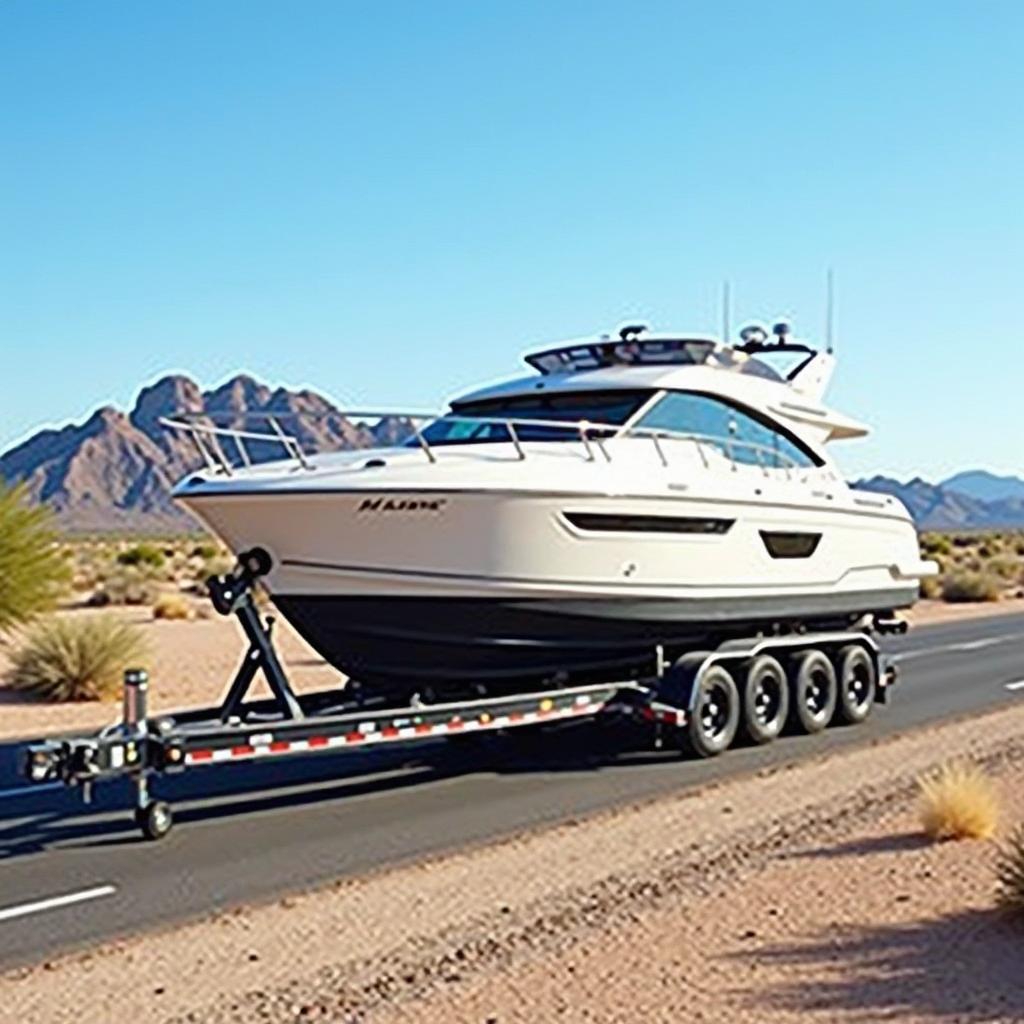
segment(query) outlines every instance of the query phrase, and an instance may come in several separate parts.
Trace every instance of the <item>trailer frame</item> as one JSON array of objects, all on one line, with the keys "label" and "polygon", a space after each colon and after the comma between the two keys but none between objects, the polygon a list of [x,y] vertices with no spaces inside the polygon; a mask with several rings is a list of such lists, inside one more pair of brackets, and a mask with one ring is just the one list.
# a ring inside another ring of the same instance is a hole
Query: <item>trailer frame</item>
[{"label": "trailer frame", "polygon": [[[548,686],[513,694],[432,704],[417,697],[402,707],[338,688],[296,694],[273,645],[274,618],[262,616],[254,599],[254,583],[267,569],[259,551],[243,555],[234,573],[207,581],[211,599],[219,614],[236,616],[248,641],[247,650],[219,705],[156,715],[148,714],[148,676],[141,668],[125,672],[121,720],[96,733],[40,741],[28,747],[23,771],[30,782],[79,786],[87,803],[96,782],[128,777],[133,783],[135,821],[147,839],[160,839],[172,829],[173,814],[169,803],[153,797],[150,786],[153,777],[226,764],[364,749],[377,746],[509,731],[620,714],[653,726],[658,746],[668,739],[682,747],[702,712],[702,682],[717,665],[735,673],[765,653],[791,657],[810,650],[841,650],[857,644],[868,652],[876,674],[870,700],[884,702],[896,677],[895,668],[869,634],[905,631],[905,624],[880,616],[863,629],[729,639],[712,651],[688,652],[668,665],[660,648],[656,652],[656,670],[650,676],[552,688]],[[271,690],[270,698],[250,700],[248,695],[260,673]],[[697,753],[707,756],[719,752],[696,745]]]}]

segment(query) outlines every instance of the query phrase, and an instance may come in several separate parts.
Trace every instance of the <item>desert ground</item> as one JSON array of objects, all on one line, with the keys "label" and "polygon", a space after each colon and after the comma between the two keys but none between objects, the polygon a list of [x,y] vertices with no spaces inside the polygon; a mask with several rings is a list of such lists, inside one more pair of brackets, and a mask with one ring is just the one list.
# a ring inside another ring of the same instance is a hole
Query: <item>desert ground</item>
[{"label": "desert ground", "polygon": [[[996,908],[994,866],[1001,837],[1024,816],[1024,706],[747,777],[336,884],[327,888],[53,960],[0,977],[0,1003],[9,1020],[93,1024],[119,1019],[211,1024],[319,1020],[365,1024],[401,1022],[672,1021],[737,1022],[967,1022],[1024,1020],[1024,924]],[[915,809],[916,777],[956,754],[984,767],[998,786],[1003,814],[997,839],[935,843],[922,837]]]},{"label": "desert ground", "polygon": [[[235,620],[219,617],[189,620],[155,620],[149,607],[133,606],[108,609],[65,609],[55,614],[76,619],[113,615],[135,626],[150,649],[144,666],[150,674],[149,701],[151,711],[164,711],[218,703],[244,654],[245,639]],[[35,737],[51,733],[103,727],[120,716],[118,700],[53,703],[36,699],[0,682],[0,739]],[[280,619],[274,625],[275,640],[294,687],[301,691],[337,685],[339,676]],[[5,676],[16,638],[9,645],[0,644],[0,680]],[[261,679],[253,693],[268,693]]]}]

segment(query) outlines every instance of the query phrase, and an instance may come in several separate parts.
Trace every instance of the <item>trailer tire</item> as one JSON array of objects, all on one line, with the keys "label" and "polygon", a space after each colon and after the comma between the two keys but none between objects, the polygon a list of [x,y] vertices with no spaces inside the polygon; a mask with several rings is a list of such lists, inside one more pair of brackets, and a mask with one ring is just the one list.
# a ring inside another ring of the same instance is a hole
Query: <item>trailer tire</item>
[{"label": "trailer tire", "polygon": [[789,686],[784,668],[775,657],[765,654],[750,659],[745,666],[742,699],[742,721],[744,733],[756,744],[766,744],[776,739],[784,727],[788,718],[790,699]]},{"label": "trailer tire", "polygon": [[835,670],[829,658],[822,651],[813,649],[796,654],[790,662],[791,714],[792,723],[799,731],[810,734],[817,733],[825,729],[831,720],[836,709],[838,685]]},{"label": "trailer tire", "polygon": [[170,805],[162,801],[151,801],[142,807],[136,808],[135,813],[136,822],[147,840],[157,841],[165,837],[171,830],[173,823],[173,815]]},{"label": "trailer tire", "polygon": [[734,740],[740,721],[740,700],[738,688],[730,673],[721,665],[713,665],[703,673],[699,675],[694,687],[687,724],[685,729],[686,745],[695,754],[703,758],[715,756],[726,750]]},{"label": "trailer tire", "polygon": [[877,685],[877,672],[874,659],[862,645],[852,644],[842,648],[837,654],[836,665],[838,680],[838,713],[842,721],[851,724],[860,724],[870,715],[876,695]]}]

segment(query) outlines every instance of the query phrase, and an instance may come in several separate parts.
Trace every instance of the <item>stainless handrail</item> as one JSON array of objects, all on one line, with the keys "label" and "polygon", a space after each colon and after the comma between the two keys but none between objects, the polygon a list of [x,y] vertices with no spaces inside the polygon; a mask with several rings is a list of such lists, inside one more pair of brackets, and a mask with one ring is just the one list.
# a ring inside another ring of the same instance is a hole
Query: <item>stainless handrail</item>
[{"label": "stainless handrail", "polygon": [[[333,416],[402,419],[408,421],[412,436],[431,463],[437,463],[437,455],[423,431],[421,424],[440,421],[500,425],[504,429],[519,461],[527,458],[527,451],[520,433],[521,428],[537,427],[575,434],[582,444],[587,461],[594,461],[594,447],[610,463],[613,458],[606,442],[630,439],[650,439],[661,466],[668,468],[670,462],[663,441],[692,442],[705,469],[712,467],[705,448],[716,450],[736,469],[737,465],[736,449],[752,453],[765,476],[773,469],[785,470],[788,479],[793,471],[805,468],[787,455],[770,446],[729,436],[718,436],[656,428],[595,422],[517,417],[469,416],[451,412],[439,414],[396,412],[341,412]],[[251,414],[267,421],[273,432],[265,433],[194,420],[162,418],[160,422],[165,428],[188,433],[210,470],[231,476],[237,468],[226,455],[219,441],[220,437],[232,439],[244,466],[249,467],[254,463],[244,441],[274,442],[283,448],[287,458],[308,471],[314,468],[297,437],[284,431],[275,415]],[[195,414],[208,421],[210,414]]]}]

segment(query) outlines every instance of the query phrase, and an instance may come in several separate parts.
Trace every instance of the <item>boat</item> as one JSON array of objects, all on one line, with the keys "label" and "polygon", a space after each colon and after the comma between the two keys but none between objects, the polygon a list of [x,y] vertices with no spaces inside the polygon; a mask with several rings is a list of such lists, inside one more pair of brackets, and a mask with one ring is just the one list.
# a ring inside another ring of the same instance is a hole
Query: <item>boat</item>
[{"label": "boat", "polygon": [[[258,552],[264,585],[279,612],[313,648],[367,694],[403,701],[448,699],[627,677],[694,650],[712,650],[734,638],[840,628],[887,618],[916,601],[920,579],[936,569],[921,559],[913,519],[896,497],[849,487],[831,456],[832,442],[865,436],[867,427],[823,403],[836,356],[794,339],[782,322],[771,331],[756,325],[743,329],[736,344],[700,335],[654,334],[641,324],[529,354],[527,375],[461,395],[436,416],[407,415],[408,439],[386,448],[311,453],[276,420],[259,431],[220,427],[206,419],[169,421],[169,427],[190,432],[207,464],[178,483],[173,495],[240,556]],[[269,437],[279,443],[282,457],[258,463],[246,456],[246,444],[265,445]]]}]

